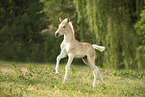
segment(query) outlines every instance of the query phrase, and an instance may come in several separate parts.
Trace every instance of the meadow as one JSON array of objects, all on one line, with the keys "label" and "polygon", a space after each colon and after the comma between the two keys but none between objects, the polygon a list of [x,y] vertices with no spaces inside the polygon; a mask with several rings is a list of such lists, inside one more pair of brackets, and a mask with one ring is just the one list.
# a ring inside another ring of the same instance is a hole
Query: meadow
[{"label": "meadow", "polygon": [[65,64],[60,64],[59,72],[59,76],[55,74],[55,64],[49,63],[28,63],[12,62],[0,61],[0,97],[145,97],[145,71],[125,70],[118,70],[106,68],[99,68],[100,71],[103,79],[104,79],[105,85],[101,85],[101,84],[98,78],[97,79],[97,83],[96,88],[93,88],[93,74],[91,70],[88,66],[84,65],[82,65],[72,64],[69,72],[68,79],[66,84],[62,84],[63,79],[65,72]]}]

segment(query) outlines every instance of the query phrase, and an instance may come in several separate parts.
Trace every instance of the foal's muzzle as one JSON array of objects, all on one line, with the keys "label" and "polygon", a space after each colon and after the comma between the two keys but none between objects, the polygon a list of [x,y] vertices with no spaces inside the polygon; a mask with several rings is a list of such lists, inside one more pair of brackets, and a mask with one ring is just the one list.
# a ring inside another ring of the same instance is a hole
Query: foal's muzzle
[{"label": "foal's muzzle", "polygon": [[55,37],[58,38],[60,36],[59,32],[55,34]]}]

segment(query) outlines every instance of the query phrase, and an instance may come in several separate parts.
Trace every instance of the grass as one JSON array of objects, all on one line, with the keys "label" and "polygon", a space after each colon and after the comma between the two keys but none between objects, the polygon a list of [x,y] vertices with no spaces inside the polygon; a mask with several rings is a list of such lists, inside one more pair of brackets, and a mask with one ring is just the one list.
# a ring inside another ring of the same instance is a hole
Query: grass
[{"label": "grass", "polygon": [[65,65],[60,63],[59,76],[54,73],[55,64],[50,64],[28,63],[20,63],[10,62],[0,61],[0,96],[3,97],[127,97],[132,97],[130,96],[137,97],[145,97],[145,76],[144,78],[145,71],[141,71],[125,70],[121,70],[105,69],[99,68],[99,69],[106,84],[102,86],[100,83],[99,79],[97,79],[97,87],[95,88],[92,87],[93,83],[93,74],[91,70],[88,66],[76,65],[71,65],[71,68],[69,72],[68,79],[66,84],[62,84],[63,79],[65,72]]}]

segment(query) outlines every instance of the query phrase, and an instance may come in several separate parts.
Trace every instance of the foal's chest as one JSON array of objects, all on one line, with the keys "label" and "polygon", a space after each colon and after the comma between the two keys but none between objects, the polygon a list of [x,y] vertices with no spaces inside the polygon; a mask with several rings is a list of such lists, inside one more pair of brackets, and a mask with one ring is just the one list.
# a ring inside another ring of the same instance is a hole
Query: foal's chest
[{"label": "foal's chest", "polygon": [[67,53],[75,52],[76,46],[75,48],[74,44],[68,43],[66,43],[65,47],[67,52],[69,52]]}]

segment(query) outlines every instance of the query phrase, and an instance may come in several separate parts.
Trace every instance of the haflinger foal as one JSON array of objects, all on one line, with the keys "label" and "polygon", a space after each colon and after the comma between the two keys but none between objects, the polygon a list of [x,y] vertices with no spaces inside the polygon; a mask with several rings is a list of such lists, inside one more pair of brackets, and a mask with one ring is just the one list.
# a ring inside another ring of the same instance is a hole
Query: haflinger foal
[{"label": "haflinger foal", "polygon": [[[59,64],[60,60],[68,55],[68,61],[66,66],[66,70],[64,78],[63,83],[66,83],[68,72],[71,64],[74,58],[82,58],[82,59],[86,65],[87,64],[92,70],[94,75],[94,78],[93,87],[96,87],[96,78],[98,74],[99,78],[100,79],[102,84],[104,84],[104,82],[97,67],[96,65],[95,67],[95,50],[93,49],[96,49],[100,51],[104,51],[105,49],[105,47],[96,45],[97,44],[90,45],[92,44],[86,43],[82,43],[76,40],[74,35],[74,31],[71,21],[70,23],[70,18],[67,18],[63,20],[59,17],[60,22],[61,22],[58,29],[55,33],[55,37],[57,38],[61,36],[62,35],[64,35],[64,39],[61,44],[60,47],[61,47],[61,51],[59,55],[57,57],[56,68],[54,69],[56,69],[55,73],[58,74]],[[86,55],[87,57],[87,62],[83,59]]]}]

